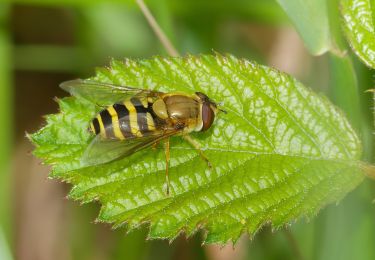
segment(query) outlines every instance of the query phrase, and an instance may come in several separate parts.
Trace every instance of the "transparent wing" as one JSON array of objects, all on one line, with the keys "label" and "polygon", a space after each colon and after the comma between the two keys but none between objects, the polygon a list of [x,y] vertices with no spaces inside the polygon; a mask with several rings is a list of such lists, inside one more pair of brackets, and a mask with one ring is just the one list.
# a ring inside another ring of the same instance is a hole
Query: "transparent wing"
[{"label": "transparent wing", "polygon": [[130,96],[139,95],[147,95],[154,91],[144,89],[117,85],[88,80],[76,79],[78,80],[73,80],[64,82],[59,85],[64,90],[68,92],[73,96],[84,98],[96,104],[106,106],[125,99]]},{"label": "transparent wing", "polygon": [[102,139],[100,135],[98,135],[93,139],[84,153],[82,158],[82,162],[84,166],[90,166],[108,163],[117,159],[123,158],[128,156],[140,150],[150,146],[155,143],[160,141],[168,137],[178,134],[182,130],[176,130],[172,129],[164,132],[157,135],[138,138],[129,139],[121,141],[119,140],[114,140]]}]

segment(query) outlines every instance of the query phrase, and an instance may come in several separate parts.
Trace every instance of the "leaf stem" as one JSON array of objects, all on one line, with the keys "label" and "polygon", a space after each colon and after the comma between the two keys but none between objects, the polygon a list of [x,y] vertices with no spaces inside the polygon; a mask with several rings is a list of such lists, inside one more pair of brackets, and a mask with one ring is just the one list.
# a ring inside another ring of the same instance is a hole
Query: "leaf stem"
[{"label": "leaf stem", "polygon": [[180,56],[179,54],[171,42],[164,33],[146,5],[145,4],[143,0],[136,0],[136,2],[140,8],[146,19],[156,35],[166,50],[169,55],[175,57]]}]

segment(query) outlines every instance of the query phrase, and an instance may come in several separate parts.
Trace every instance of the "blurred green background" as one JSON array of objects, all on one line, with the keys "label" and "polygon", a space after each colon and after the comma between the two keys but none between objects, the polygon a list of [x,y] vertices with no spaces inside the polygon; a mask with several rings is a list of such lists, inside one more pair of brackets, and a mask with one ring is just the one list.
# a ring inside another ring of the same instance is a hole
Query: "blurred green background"
[{"label": "blurred green background", "polygon": [[[136,4],[130,0],[95,1],[85,0],[24,0],[0,2],[0,171],[0,259],[253,259],[375,259],[375,207],[371,202],[375,197],[374,182],[367,181],[349,195],[338,205],[331,205],[312,220],[301,220],[284,230],[276,231],[265,228],[252,239],[245,235],[233,250],[231,244],[223,248],[216,246],[201,246],[201,232],[191,238],[179,237],[171,244],[166,241],[146,241],[147,231],[146,227],[126,235],[121,229],[113,231],[109,225],[94,224],[100,205],[82,205],[65,199],[69,185],[46,179],[49,169],[29,154],[33,147],[25,137],[25,132],[33,132],[43,125],[43,115],[57,112],[57,105],[53,98],[67,95],[57,87],[60,82],[79,77],[83,78],[93,76],[95,66],[107,66],[111,58],[145,58],[155,55],[168,55],[153,32]],[[322,92],[343,109],[363,140],[364,160],[370,161],[375,157],[373,153],[371,95],[363,92],[373,86],[373,73],[351,54],[341,57],[331,53],[317,57],[310,54],[287,16],[275,0],[216,0],[150,0],[145,2],[168,37],[181,54],[211,53],[215,51],[229,53],[275,67],[292,75],[318,92]],[[330,33],[340,35],[337,0],[332,0],[328,6],[330,23],[336,31]],[[339,39],[340,45],[346,47],[345,42]]]}]

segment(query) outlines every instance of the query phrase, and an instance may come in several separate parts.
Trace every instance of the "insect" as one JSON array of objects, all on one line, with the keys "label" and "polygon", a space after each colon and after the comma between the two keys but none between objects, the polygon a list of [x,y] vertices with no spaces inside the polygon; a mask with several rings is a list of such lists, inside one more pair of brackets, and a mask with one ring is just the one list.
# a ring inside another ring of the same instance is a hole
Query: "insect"
[{"label": "insect", "polygon": [[107,163],[130,155],[144,148],[157,145],[161,141],[165,141],[166,171],[167,194],[169,194],[169,180],[168,169],[170,157],[170,150],[169,137],[178,135],[190,143],[211,168],[210,162],[201,150],[199,144],[188,134],[194,131],[201,132],[208,130],[213,124],[218,111],[224,111],[206,95],[200,92],[196,92],[191,95],[184,93],[165,93],[151,90],[78,79],[61,83],[60,87],[74,96],[79,96],[96,103],[104,108],[91,120],[89,129],[95,136],[84,153],[82,160],[84,165],[95,165]]}]

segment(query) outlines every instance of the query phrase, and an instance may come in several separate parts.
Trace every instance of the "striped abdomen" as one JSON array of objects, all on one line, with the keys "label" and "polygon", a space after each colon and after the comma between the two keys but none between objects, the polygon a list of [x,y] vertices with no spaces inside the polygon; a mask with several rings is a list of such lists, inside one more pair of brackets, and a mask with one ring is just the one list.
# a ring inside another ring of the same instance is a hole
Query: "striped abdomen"
[{"label": "striped abdomen", "polygon": [[152,107],[152,102],[148,103],[146,98],[140,98],[134,97],[121,103],[117,103],[101,111],[91,122],[91,131],[96,134],[100,134],[103,138],[110,139],[116,139],[123,140],[129,138],[133,138],[147,136],[155,134],[159,132],[160,119],[154,114]]}]

